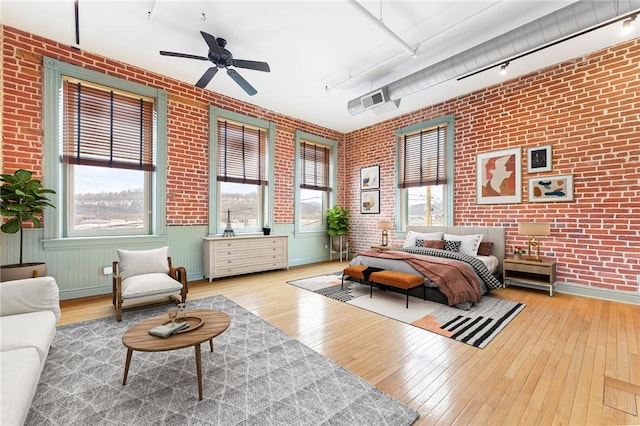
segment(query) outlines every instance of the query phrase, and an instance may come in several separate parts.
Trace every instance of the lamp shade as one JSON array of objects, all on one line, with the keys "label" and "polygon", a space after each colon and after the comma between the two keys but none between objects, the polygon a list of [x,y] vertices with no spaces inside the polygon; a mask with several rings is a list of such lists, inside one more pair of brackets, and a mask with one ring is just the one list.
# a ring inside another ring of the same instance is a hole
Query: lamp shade
[{"label": "lamp shade", "polygon": [[392,221],[386,220],[382,220],[377,222],[377,229],[393,229],[394,226]]},{"label": "lamp shade", "polygon": [[520,235],[539,236],[546,236],[550,235],[550,223],[540,222],[534,222],[532,223],[518,223],[518,232]]}]

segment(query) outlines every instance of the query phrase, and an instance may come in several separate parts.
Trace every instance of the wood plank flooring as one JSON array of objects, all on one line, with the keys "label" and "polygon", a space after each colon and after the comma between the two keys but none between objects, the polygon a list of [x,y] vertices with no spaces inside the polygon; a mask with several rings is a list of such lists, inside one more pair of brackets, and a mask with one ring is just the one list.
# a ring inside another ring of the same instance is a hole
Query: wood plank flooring
[{"label": "wood plank flooring", "polygon": [[[232,278],[189,283],[189,299],[195,299],[222,294],[337,363],[419,412],[418,425],[476,425],[548,425],[552,424],[639,425],[638,409],[640,395],[634,393],[640,384],[640,306],[567,295],[558,293],[551,297],[544,291],[513,287],[493,291],[495,296],[527,304],[526,308],[483,350],[327,298],[289,285],[285,281],[341,270],[347,263],[327,262],[302,267]],[[63,314],[59,325],[106,316],[114,316],[110,295],[61,302]]]}]

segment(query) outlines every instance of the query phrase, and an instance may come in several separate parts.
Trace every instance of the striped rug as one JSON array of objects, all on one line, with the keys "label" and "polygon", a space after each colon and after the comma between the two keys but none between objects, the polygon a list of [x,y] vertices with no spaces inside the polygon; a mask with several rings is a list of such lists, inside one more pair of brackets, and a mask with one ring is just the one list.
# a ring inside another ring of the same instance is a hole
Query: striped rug
[{"label": "striped rug", "polygon": [[290,284],[375,313],[436,333],[482,349],[504,329],[508,324],[526,305],[489,295],[485,295],[480,302],[473,305],[470,310],[464,310],[415,297],[410,297],[409,308],[405,308],[406,296],[401,293],[373,288],[373,297],[369,297],[369,286],[345,279],[344,289],[341,289],[341,271],[337,273],[312,277],[288,282]]}]

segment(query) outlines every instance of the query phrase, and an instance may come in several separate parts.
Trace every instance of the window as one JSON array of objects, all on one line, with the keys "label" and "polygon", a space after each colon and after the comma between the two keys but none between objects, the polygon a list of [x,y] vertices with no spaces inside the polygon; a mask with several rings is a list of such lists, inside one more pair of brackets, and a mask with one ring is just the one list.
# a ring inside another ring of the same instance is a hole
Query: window
[{"label": "window", "polygon": [[301,232],[315,232],[319,231],[326,232],[326,212],[334,200],[330,196],[336,197],[331,188],[336,185],[335,168],[337,143],[336,142],[302,132],[296,131],[296,176],[295,213],[296,231]]},{"label": "window", "polygon": [[153,154],[155,112],[153,99],[145,99],[130,93],[115,91],[80,80],[64,76],[62,96],[63,110],[62,141],[62,162],[67,185],[64,195],[67,211],[66,234],[70,236],[107,235],[149,234],[150,172],[154,172]]},{"label": "window", "polygon": [[166,165],[166,123],[167,99],[164,91],[45,57],[44,103],[45,143],[45,179],[55,191],[55,204],[58,208],[45,213],[45,220],[50,226],[45,227],[45,247],[54,247],[58,241],[81,242],[73,237],[99,237],[105,242],[106,237],[136,236],[144,238],[166,235],[165,211]]},{"label": "window", "polygon": [[264,121],[211,107],[211,120],[215,129],[212,141],[212,157],[211,162],[214,178],[211,190],[212,194],[211,199],[216,201],[210,208],[211,218],[210,233],[222,234],[227,229],[232,229],[235,234],[258,232],[264,225],[271,224],[273,218],[271,210],[273,188],[270,184],[273,180],[272,167],[270,163],[272,152],[273,125]]},{"label": "window", "polygon": [[398,169],[397,173],[398,189],[398,215],[401,219],[402,230],[407,226],[422,225],[451,225],[453,221],[452,205],[453,201],[453,166],[451,161],[453,149],[453,117],[449,116],[442,119],[403,129],[396,132],[397,142],[397,159]]}]

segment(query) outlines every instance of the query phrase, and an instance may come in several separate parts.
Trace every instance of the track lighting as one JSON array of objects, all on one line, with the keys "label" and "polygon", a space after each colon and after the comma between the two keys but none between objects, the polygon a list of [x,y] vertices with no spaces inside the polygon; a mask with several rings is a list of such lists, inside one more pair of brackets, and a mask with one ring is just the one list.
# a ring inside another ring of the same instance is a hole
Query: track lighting
[{"label": "track lighting", "polygon": [[624,20],[622,24],[622,28],[621,32],[624,34],[629,33],[632,29],[633,24],[637,17],[637,14],[635,14]]},{"label": "track lighting", "polygon": [[507,71],[507,67],[509,66],[509,61],[508,61],[504,63],[500,66],[500,75],[506,75]]}]

